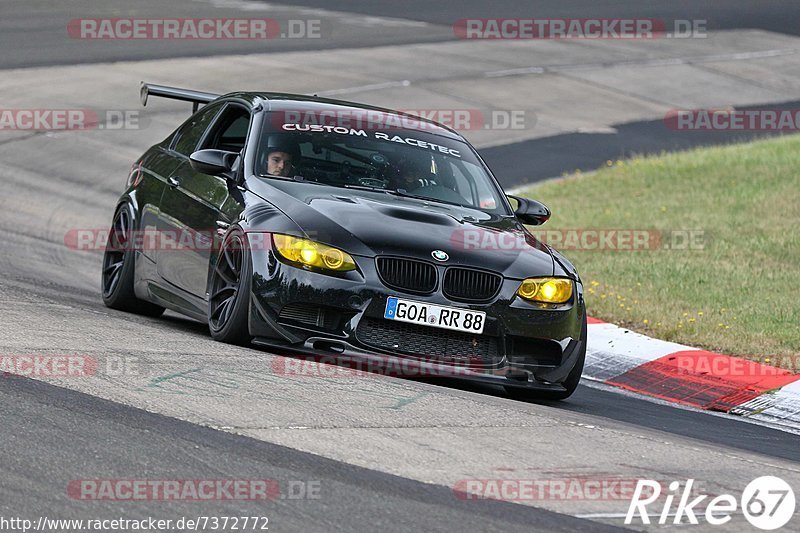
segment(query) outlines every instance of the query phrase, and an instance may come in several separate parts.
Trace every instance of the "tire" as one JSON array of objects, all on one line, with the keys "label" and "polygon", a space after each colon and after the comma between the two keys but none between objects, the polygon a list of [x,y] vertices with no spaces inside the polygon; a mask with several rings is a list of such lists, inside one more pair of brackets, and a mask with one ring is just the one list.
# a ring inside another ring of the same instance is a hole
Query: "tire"
[{"label": "tire", "polygon": [[134,230],[135,220],[133,208],[127,203],[120,206],[115,213],[103,258],[101,281],[101,287],[103,302],[107,307],[150,317],[158,317],[164,312],[164,308],[152,303],[141,300],[136,297],[134,292],[135,260],[135,252],[131,243],[130,239]]},{"label": "tire", "polygon": [[581,377],[585,361],[587,338],[587,323],[586,314],[584,311],[581,335],[582,345],[578,360],[574,368],[572,369],[563,383],[566,391],[540,391],[514,387],[505,387],[506,392],[509,397],[513,399],[527,401],[557,401],[566,399],[572,395],[578,387]]},{"label": "tire", "polygon": [[245,235],[239,227],[233,227],[224,238],[211,274],[207,315],[210,334],[217,341],[238,345],[248,345],[252,338],[249,333],[248,318],[250,299],[250,283],[252,275],[252,261]]}]

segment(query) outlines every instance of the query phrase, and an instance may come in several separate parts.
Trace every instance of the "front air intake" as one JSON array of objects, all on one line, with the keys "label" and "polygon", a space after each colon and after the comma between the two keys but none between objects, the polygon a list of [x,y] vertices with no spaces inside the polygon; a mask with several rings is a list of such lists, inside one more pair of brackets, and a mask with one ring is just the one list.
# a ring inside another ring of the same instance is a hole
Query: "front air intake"
[{"label": "front air intake", "polygon": [[433,264],[422,261],[401,258],[379,257],[377,261],[377,268],[380,279],[388,287],[402,291],[419,294],[427,294],[436,290],[437,280],[436,268]]},{"label": "front air intake", "polygon": [[498,274],[475,269],[461,268],[449,268],[445,275],[443,285],[443,292],[450,300],[469,302],[489,301],[496,296],[501,286],[503,277]]}]

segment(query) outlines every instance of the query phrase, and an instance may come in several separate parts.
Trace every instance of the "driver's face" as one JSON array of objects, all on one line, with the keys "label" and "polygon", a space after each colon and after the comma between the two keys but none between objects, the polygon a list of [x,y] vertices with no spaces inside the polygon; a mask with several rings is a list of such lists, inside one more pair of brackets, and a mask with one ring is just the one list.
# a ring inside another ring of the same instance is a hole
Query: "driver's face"
[{"label": "driver's face", "polygon": [[277,151],[269,153],[267,160],[267,173],[271,175],[275,175],[283,177],[288,177],[291,168],[292,160],[291,155],[285,152]]}]

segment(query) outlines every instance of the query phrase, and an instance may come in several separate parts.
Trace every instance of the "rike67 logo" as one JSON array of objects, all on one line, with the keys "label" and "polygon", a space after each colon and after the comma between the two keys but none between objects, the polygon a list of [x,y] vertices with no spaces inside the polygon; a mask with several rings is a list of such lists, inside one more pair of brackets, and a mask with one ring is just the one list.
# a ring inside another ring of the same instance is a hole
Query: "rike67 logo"
[{"label": "rike67 logo", "polygon": [[[676,481],[671,482],[668,487],[669,492],[662,499],[662,485],[656,480],[638,480],[624,523],[629,526],[637,516],[642,524],[651,524],[651,519],[661,525],[667,524],[670,517],[672,524],[687,524],[698,525],[701,517],[710,525],[722,525],[728,523],[739,509],[749,523],[756,528],[763,530],[775,530],[787,524],[794,514],[796,503],[794,492],[789,484],[779,477],[771,476],[763,476],[753,480],[745,487],[740,499],[730,494],[717,495],[709,500],[710,496],[706,494],[693,494],[694,479],[688,479],[682,487],[680,482]],[[653,503],[656,509],[647,509]],[[677,505],[673,511],[673,504],[677,499]]]}]

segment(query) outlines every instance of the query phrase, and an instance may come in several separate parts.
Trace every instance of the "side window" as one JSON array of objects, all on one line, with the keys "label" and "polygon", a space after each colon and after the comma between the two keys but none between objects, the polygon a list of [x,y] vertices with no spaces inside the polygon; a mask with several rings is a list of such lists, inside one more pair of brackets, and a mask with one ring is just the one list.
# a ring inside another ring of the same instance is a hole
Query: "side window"
[{"label": "side window", "polygon": [[210,107],[205,108],[192,117],[188,122],[183,125],[177,134],[177,141],[173,141],[174,150],[188,157],[194,152],[200,139],[208,126],[219,111],[220,107],[218,104]]},{"label": "side window", "polygon": [[472,204],[487,209],[497,209],[497,201],[488,184],[487,180],[476,180],[474,176],[470,173],[470,164],[460,163],[452,163],[450,167],[452,172],[456,187],[458,193]]},{"label": "side window", "polygon": [[244,107],[234,104],[227,107],[220,115],[204,140],[201,147],[203,149],[216,149],[234,152],[241,152],[245,144],[250,122],[250,112]]}]

